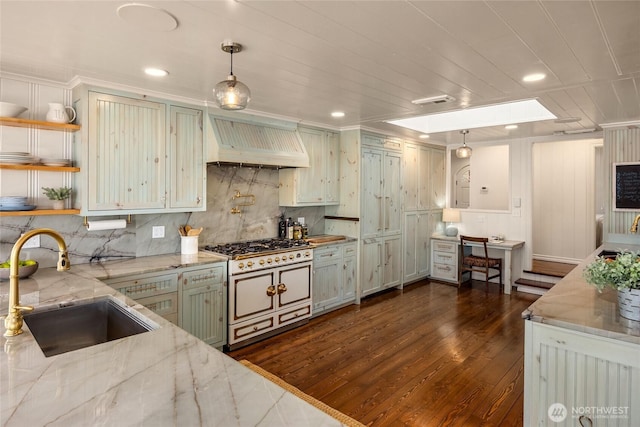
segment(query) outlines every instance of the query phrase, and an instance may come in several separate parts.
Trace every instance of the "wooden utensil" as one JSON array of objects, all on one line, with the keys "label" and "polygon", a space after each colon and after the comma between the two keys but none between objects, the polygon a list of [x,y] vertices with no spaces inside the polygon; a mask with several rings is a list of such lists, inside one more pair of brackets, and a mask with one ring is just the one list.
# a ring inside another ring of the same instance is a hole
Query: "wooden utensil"
[{"label": "wooden utensil", "polygon": [[188,231],[187,235],[190,236],[197,236],[202,232],[203,228],[204,227],[199,227],[201,228],[195,229],[193,228]]}]

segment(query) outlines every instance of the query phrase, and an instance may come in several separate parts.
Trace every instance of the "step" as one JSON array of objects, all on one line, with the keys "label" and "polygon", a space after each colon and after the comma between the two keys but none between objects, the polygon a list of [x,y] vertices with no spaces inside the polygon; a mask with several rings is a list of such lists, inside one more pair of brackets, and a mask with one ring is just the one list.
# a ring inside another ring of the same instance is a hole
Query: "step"
[{"label": "step", "polygon": [[524,292],[539,295],[544,295],[547,291],[553,287],[555,283],[548,282],[521,278],[515,281],[516,290],[520,292]]}]

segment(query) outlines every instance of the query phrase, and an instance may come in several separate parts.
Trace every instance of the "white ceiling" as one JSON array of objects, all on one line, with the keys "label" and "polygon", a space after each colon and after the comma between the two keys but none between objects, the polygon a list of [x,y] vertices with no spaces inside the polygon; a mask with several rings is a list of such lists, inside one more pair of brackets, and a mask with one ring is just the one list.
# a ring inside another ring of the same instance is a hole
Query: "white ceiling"
[{"label": "white ceiling", "polygon": [[[516,131],[506,131],[502,126],[472,130],[466,141],[551,134],[555,131],[587,129],[607,123],[640,120],[640,1],[153,1],[143,2],[164,9],[176,18],[179,26],[174,31],[155,31],[120,19],[115,12],[123,1],[1,1],[0,6],[0,71],[67,83],[77,75],[213,103],[212,87],[229,74],[229,55],[221,51],[220,42],[228,38],[244,45],[244,51],[234,56],[234,74],[252,90],[250,110],[340,128],[358,125],[413,136],[418,135],[382,121],[470,106],[536,97],[558,117],[581,117],[577,123],[557,124],[552,121],[521,125]],[[457,101],[441,105],[415,106],[410,100],[441,94],[453,96]],[[169,70],[170,76],[161,79],[144,76],[142,69],[151,65]],[[533,72],[545,72],[548,78],[538,83],[522,83],[523,75]],[[455,142],[462,139],[457,132],[432,135],[432,140]],[[341,120],[329,117],[334,109],[347,113]]]}]

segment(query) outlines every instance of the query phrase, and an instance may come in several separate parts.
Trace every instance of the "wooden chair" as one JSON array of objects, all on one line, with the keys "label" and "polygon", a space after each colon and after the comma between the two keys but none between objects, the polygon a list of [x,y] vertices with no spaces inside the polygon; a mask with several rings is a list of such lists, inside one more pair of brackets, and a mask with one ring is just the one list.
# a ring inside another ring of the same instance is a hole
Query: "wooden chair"
[{"label": "wooden chair", "polygon": [[[489,258],[488,253],[487,244],[488,238],[465,236],[461,235],[459,273],[458,288],[464,282],[462,274],[469,273],[469,280],[471,280],[473,272],[478,272],[484,274],[487,291],[488,289],[489,280],[493,278],[499,277],[500,292],[502,292],[502,258]],[[481,243],[484,250],[484,255],[472,255],[472,248],[468,243]],[[490,270],[498,270],[492,276]]]}]

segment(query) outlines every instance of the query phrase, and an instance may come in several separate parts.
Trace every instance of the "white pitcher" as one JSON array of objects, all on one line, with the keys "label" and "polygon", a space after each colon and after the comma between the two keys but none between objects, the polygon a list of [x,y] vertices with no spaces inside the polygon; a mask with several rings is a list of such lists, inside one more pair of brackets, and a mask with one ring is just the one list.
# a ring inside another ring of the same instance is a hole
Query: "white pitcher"
[{"label": "white pitcher", "polygon": [[[49,110],[46,115],[46,120],[50,122],[61,123],[69,123],[75,120],[76,116],[75,110],[70,106],[65,106],[59,103],[49,103]],[[72,114],[71,118],[67,113],[69,110]]]}]

